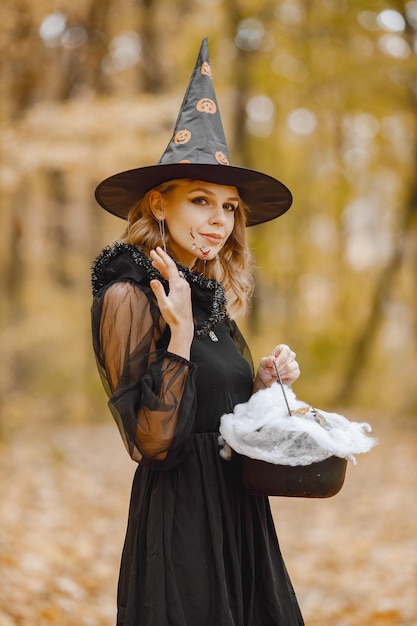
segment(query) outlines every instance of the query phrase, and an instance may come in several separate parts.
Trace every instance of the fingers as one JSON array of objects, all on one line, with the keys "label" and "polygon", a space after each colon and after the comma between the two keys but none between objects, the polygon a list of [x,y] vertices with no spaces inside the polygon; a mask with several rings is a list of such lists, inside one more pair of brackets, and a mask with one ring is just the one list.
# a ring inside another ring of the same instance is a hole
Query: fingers
[{"label": "fingers", "polygon": [[276,363],[282,367],[291,362],[295,360],[296,354],[289,347],[289,346],[284,344],[280,344],[275,346],[272,352],[272,356],[275,357]]},{"label": "fingers", "polygon": [[289,347],[284,344],[279,344],[273,350],[270,356],[261,358],[254,382],[254,392],[260,389],[269,387],[274,383],[278,381],[277,369],[282,383],[287,385],[291,385],[298,379],[300,372],[298,364],[295,359],[296,355]]},{"label": "fingers", "polygon": [[169,293],[166,293],[161,281],[155,279],[150,282],[151,288],[156,298],[161,314],[165,321],[170,326],[172,333],[174,329],[186,327],[193,327],[193,321],[191,299],[191,290],[189,284],[173,260],[162,248],[159,247],[150,251],[153,267],[158,270],[161,274],[169,283]]},{"label": "fingers", "polygon": [[296,354],[286,344],[279,344],[273,349],[272,354],[279,372],[280,377],[282,382],[290,385],[297,380],[300,375],[300,371],[299,366],[296,360]]},{"label": "fingers", "polygon": [[159,270],[163,277],[171,282],[171,281],[181,277],[181,274],[172,258],[161,248],[157,247],[156,249],[150,251],[150,256],[152,260],[152,264],[155,269]]},{"label": "fingers", "polygon": [[282,383],[289,385],[291,385],[299,378],[300,374],[300,370],[297,362],[295,361],[284,368],[279,370],[280,375]]},{"label": "fingers", "polygon": [[150,281],[150,286],[158,302],[158,305],[161,309],[161,304],[166,302],[166,296],[165,291],[160,281],[155,279]]}]

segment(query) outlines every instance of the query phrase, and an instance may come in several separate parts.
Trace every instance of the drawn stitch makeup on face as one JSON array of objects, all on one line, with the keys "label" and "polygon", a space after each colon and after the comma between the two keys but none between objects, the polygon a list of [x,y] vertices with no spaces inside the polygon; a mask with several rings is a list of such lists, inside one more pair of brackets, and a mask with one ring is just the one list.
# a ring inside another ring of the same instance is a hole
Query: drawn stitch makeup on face
[{"label": "drawn stitch makeup on face", "polygon": [[194,250],[197,248],[199,249],[203,256],[203,257],[205,261],[211,251],[211,248],[207,248],[207,246],[203,244],[199,247],[195,241],[196,238],[191,227],[190,230],[190,236],[192,237],[193,241],[191,245],[191,249]]},{"label": "drawn stitch makeup on face", "polygon": [[[193,240],[195,240],[195,235],[193,233],[192,226],[190,229],[190,236],[191,236]],[[195,242],[196,241],[193,241],[191,245],[191,249],[194,250],[197,246]]]}]

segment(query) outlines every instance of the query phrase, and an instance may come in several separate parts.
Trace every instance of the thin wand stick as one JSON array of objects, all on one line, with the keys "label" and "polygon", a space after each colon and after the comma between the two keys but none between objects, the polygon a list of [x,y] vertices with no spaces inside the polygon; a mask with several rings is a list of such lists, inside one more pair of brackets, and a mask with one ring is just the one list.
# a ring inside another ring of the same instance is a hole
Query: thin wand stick
[{"label": "thin wand stick", "polygon": [[288,411],[289,416],[292,417],[292,415],[290,407],[288,401],[283,385],[275,359],[274,360],[274,364],[278,380],[281,387],[284,398]]}]

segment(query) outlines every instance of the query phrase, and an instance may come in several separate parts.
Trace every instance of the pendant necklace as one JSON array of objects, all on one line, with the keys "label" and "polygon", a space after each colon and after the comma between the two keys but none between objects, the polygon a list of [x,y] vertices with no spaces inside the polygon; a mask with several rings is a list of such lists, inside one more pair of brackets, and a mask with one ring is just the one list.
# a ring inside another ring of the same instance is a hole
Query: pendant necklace
[{"label": "pendant necklace", "polygon": [[213,330],[210,330],[208,334],[212,342],[218,342],[218,338],[214,332]]}]

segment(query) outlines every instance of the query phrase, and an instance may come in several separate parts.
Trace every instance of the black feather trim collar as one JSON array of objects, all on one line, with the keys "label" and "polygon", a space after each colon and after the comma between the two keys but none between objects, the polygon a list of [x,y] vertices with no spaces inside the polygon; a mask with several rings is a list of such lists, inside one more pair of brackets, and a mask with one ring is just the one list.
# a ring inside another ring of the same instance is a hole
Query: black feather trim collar
[{"label": "black feather trim collar", "polygon": [[[140,247],[124,243],[116,242],[103,249],[94,262],[92,269],[92,288],[94,297],[104,288],[113,282],[131,280],[149,288],[149,282],[153,279],[159,279],[168,294],[169,284],[152,265],[151,261],[144,253]],[[195,326],[195,336],[200,337],[206,336],[214,327],[226,317],[226,299],[223,285],[217,281],[205,277],[201,274],[195,274],[186,267],[177,264],[191,288],[192,302]]]}]

